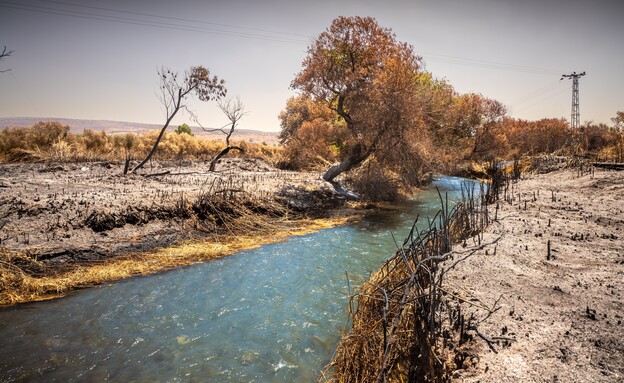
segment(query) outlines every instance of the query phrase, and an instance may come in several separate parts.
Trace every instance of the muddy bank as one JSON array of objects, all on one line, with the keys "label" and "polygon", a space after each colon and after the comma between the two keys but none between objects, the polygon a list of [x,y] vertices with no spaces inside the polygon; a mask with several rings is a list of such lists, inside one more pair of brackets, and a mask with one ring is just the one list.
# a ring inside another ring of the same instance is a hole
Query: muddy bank
[{"label": "muddy bank", "polygon": [[464,382],[621,382],[624,378],[624,257],[624,172],[597,170],[584,174],[575,169],[536,175],[529,175],[513,186],[507,201],[491,207],[491,216],[497,215],[497,220],[488,227],[484,236],[485,243],[501,236],[497,244],[481,250],[459,265],[449,276],[455,293],[467,302],[462,305],[467,316],[471,315],[479,334],[474,333],[474,361],[468,369],[456,371],[454,380]]},{"label": "muddy bank", "polygon": [[[192,242],[213,242],[223,246],[230,242],[237,242],[236,248],[255,246],[283,233],[295,233],[327,224],[318,219],[333,219],[346,201],[333,192],[330,185],[323,182],[318,174],[279,171],[261,161],[253,159],[227,159],[220,164],[216,172],[208,172],[209,163],[188,161],[154,165],[145,172],[151,175],[121,175],[124,164],[104,163],[50,164],[0,164],[0,253],[3,269],[3,282],[0,286],[1,303],[12,303],[17,299],[7,297],[7,290],[22,288],[16,279],[38,279],[61,276],[77,269],[111,262],[129,253],[139,253]],[[42,298],[49,295],[45,290],[16,301]],[[164,267],[172,267],[176,260],[164,262]],[[212,249],[210,258],[220,251]],[[246,246],[239,241],[245,237]],[[117,278],[111,273],[109,280]]]}]

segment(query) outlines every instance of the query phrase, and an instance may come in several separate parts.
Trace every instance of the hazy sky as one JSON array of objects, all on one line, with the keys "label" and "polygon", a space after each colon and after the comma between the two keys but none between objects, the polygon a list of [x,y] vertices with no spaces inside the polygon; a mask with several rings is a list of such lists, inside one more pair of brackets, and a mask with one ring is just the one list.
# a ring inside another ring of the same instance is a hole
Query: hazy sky
[{"label": "hazy sky", "polygon": [[[0,0],[0,49],[5,45],[15,52],[0,63],[0,70],[12,69],[0,75],[0,117],[57,117],[162,123],[164,116],[156,94],[158,87],[157,68],[164,66],[181,72],[193,65],[205,65],[214,74],[226,80],[229,96],[239,96],[249,113],[241,123],[241,128],[278,131],[280,126],[277,117],[289,96],[295,94],[288,86],[300,68],[308,45],[338,16],[373,16],[381,26],[392,28],[399,40],[412,44],[417,54],[423,56],[426,68],[439,78],[446,78],[459,92],[476,92],[503,102],[515,118],[538,119],[544,117],[570,118],[571,80],[560,81],[561,74],[586,71],[587,75],[580,80],[580,120],[609,123],[618,110],[624,110],[624,0],[545,0],[367,1],[345,0],[324,1],[278,0],[168,1],[96,0]],[[190,104],[205,126],[221,126],[226,122],[214,104],[195,101]],[[188,122],[188,118],[179,118],[174,123]]]}]

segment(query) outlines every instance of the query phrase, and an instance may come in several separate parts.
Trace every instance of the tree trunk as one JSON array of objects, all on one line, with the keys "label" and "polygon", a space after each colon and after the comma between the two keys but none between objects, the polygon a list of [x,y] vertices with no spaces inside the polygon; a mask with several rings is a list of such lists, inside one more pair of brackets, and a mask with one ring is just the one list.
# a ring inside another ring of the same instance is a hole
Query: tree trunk
[{"label": "tree trunk", "polygon": [[347,157],[338,164],[332,166],[324,173],[323,178],[325,181],[332,182],[337,176],[346,171],[350,170],[363,162],[370,155],[370,151],[365,151],[362,144],[358,143],[353,148]]},{"label": "tree trunk", "polygon": [[133,168],[130,172],[133,173],[145,165],[156,151],[161,140],[164,134],[170,123],[181,107],[181,103],[182,99],[189,91],[183,93],[181,89],[178,92],[177,99],[173,108],[172,112],[170,113],[155,142],[154,145],[149,153],[146,158]]},{"label": "tree trunk", "polygon": [[328,182],[333,186],[334,190],[337,194],[342,196],[349,200],[355,201],[360,199],[360,196],[353,192],[345,189],[336,181],[326,181]]},{"label": "tree trunk", "polygon": [[131,170],[131,174],[145,165],[156,151],[161,140],[170,122],[173,117],[173,114],[172,116],[166,123],[161,130],[151,150],[145,159],[142,161]]},{"label": "tree trunk", "polygon": [[211,160],[209,169],[210,173],[215,171],[216,164],[221,158],[229,153],[229,151],[234,149],[236,150],[240,150],[238,151],[243,152],[245,151],[241,148],[237,146],[227,146]]},{"label": "tree trunk", "polygon": [[338,164],[332,166],[323,174],[323,179],[332,185],[336,193],[345,197],[349,200],[359,200],[360,197],[356,194],[343,188],[338,182],[334,180],[339,174],[352,169],[359,165],[368,158],[371,153],[371,150],[364,150],[363,144],[357,143],[347,157]]},{"label": "tree trunk", "polygon": [[323,174],[323,179],[328,182],[332,182],[340,174],[353,168],[355,165],[353,162],[352,157],[348,157],[338,164],[333,165]]},{"label": "tree trunk", "polygon": [[349,200],[359,200],[359,196],[352,192],[345,189],[336,181],[334,179],[343,172],[347,171],[353,168],[363,161],[365,158],[357,159],[352,156],[349,156],[337,165],[333,165],[323,174],[323,179],[332,185],[336,193],[345,197]]},{"label": "tree trunk", "polygon": [[125,161],[123,173],[124,176],[127,175],[128,170],[129,168],[130,162],[130,158],[131,157],[127,156]]}]

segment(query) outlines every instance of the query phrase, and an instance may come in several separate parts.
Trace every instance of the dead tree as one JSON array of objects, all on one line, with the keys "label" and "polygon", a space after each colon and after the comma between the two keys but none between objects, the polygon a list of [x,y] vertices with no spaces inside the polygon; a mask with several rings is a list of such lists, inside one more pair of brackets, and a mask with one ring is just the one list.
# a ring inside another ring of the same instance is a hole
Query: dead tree
[{"label": "dead tree", "polygon": [[175,116],[181,109],[186,108],[185,101],[189,94],[194,92],[201,101],[218,100],[226,95],[225,80],[219,80],[216,76],[210,77],[209,70],[201,66],[192,67],[190,71],[185,72],[184,78],[182,82],[178,82],[178,74],[168,69],[161,68],[158,72],[160,83],[160,100],[163,104],[166,116],[166,120],[148,156],[130,171],[134,172],[144,166],[150,159],[156,151],[161,140],[166,130]]},{"label": "dead tree", "polygon": [[[14,51],[12,50],[8,51],[6,46],[4,46],[3,50],[0,54],[0,61],[1,61],[5,58],[11,56],[11,55]],[[8,69],[4,70],[0,70],[0,73],[4,73],[9,71],[12,69]]]},{"label": "dead tree", "polygon": [[[203,129],[210,132],[220,131],[226,135],[225,141],[227,146],[211,160],[209,171],[214,171],[217,163],[222,157],[226,155],[232,150],[237,150],[244,153],[244,149],[238,146],[232,145],[231,146],[230,139],[238,123],[246,113],[243,104],[238,97],[235,99],[229,99],[223,102],[219,102],[219,107],[227,117],[229,119],[230,123],[219,129]],[[227,129],[229,125],[229,131]]]}]

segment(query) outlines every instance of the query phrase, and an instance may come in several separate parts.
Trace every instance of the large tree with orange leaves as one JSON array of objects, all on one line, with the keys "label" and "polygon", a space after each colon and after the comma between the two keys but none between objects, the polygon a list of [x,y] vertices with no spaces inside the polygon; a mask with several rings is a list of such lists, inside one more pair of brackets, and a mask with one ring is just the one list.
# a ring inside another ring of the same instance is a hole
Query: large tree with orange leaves
[{"label": "large tree with orange leaves", "polygon": [[329,28],[320,34],[314,43],[310,46],[301,71],[292,82],[292,87],[318,101],[324,102],[342,119],[349,138],[338,164],[331,166],[322,177],[331,183],[340,174],[358,166],[375,153],[382,153],[405,141],[405,135],[418,124],[417,79],[421,61],[410,45],[398,41],[390,29],[379,26],[372,17],[339,17],[333,21]]}]

